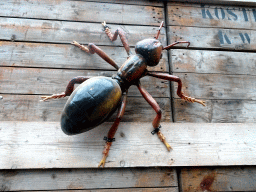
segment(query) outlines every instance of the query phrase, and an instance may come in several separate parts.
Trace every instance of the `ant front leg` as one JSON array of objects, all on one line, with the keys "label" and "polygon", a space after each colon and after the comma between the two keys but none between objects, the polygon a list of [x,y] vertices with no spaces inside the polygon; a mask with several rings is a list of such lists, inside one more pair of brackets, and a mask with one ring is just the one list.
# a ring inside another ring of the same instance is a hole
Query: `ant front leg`
[{"label": "ant front leg", "polygon": [[154,72],[147,72],[147,75],[162,79],[172,81],[174,81],[178,83],[177,95],[182,99],[193,103],[196,102],[203,105],[203,106],[207,106],[205,104],[205,101],[200,100],[184,95],[182,91],[181,92],[182,88],[182,83],[179,77],[167,74],[160,73]]},{"label": "ant front leg", "polygon": [[154,128],[154,131],[150,132],[154,135],[156,132],[159,138],[165,145],[168,151],[170,151],[172,149],[170,145],[167,142],[163,134],[161,133],[160,128],[161,128],[160,124],[162,113],[160,107],[153,97],[143,88],[141,87],[140,82],[137,85],[138,88],[140,92],[144,98],[151,106],[155,111],[157,114],[152,124]]},{"label": "ant front leg", "polygon": [[66,88],[66,91],[60,94],[54,94],[50,96],[41,96],[42,100],[40,101],[45,101],[51,99],[55,99],[62,98],[68,96],[70,96],[74,89],[74,85],[77,84],[83,83],[85,81],[89,79],[89,77],[77,76],[79,77],[76,77],[71,80],[70,81]]},{"label": "ant front leg", "polygon": [[118,35],[119,35],[122,43],[128,55],[128,57],[132,54],[130,50],[130,48],[127,40],[125,36],[125,31],[124,33],[123,29],[119,28],[115,31],[114,36],[111,32],[109,26],[107,26],[105,20],[102,24],[104,28],[105,32],[111,41],[115,41],[116,40]]},{"label": "ant front leg", "polygon": [[127,101],[127,90],[124,94],[124,96],[120,107],[118,112],[117,117],[114,123],[110,129],[107,137],[104,137],[104,140],[106,140],[106,144],[103,151],[103,157],[98,166],[99,168],[100,166],[104,167],[105,163],[107,157],[111,146],[113,141],[115,140],[114,137],[115,134],[118,128],[118,126],[120,122],[122,117],[123,117]]},{"label": "ant front leg", "polygon": [[88,47],[85,46],[78,43],[79,42],[73,41],[73,43],[70,43],[78,47],[82,50],[88,53],[94,54],[95,53],[97,54],[103,59],[111,65],[118,70],[119,68],[118,66],[113,59],[112,59],[102,50],[97,46],[95,44],[91,43],[88,44]]}]

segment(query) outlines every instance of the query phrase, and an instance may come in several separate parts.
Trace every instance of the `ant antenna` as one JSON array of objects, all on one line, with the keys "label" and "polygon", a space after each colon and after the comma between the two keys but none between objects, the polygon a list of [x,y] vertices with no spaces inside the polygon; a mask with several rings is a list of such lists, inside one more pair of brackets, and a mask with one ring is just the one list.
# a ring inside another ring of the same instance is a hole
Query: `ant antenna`
[{"label": "ant antenna", "polygon": [[188,48],[190,44],[190,42],[186,41],[177,41],[179,42],[175,42],[163,48],[163,50],[168,50],[173,46],[178,44],[187,43],[188,44],[187,47]]},{"label": "ant antenna", "polygon": [[160,31],[163,26],[164,21],[162,21],[158,30],[157,35],[153,38],[158,39],[159,35],[160,35]]}]

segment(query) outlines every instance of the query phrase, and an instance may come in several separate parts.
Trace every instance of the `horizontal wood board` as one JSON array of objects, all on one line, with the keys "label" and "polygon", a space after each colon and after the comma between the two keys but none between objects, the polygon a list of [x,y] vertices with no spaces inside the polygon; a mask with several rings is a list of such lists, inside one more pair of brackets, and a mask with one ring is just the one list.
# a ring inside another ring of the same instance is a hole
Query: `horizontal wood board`
[{"label": "horizontal wood board", "polygon": [[[94,43],[98,45],[109,45],[122,46],[121,40],[117,41],[111,42],[103,30],[102,23],[73,22],[69,21],[60,21],[44,20],[30,19],[12,18],[0,17],[0,40],[23,41],[35,42],[60,43],[68,43],[68,44],[74,40],[78,42],[83,44]],[[113,32],[120,27],[126,32],[126,36],[128,40],[130,46],[134,46],[138,41],[147,38],[152,38],[156,35],[158,27],[156,26],[146,26],[122,25],[111,24],[110,27],[112,28]],[[162,30],[160,35],[159,40],[165,44],[165,32],[166,31]]]},{"label": "horizontal wood board", "polygon": [[245,6],[255,6],[255,1],[253,0],[210,0],[212,1],[206,0],[195,0],[197,1],[193,0],[172,0],[172,2],[181,2],[185,4],[187,3],[204,4],[205,4],[224,5],[222,4],[227,5],[234,5],[238,6],[236,5]]},{"label": "horizontal wood board", "polygon": [[[164,122],[161,129],[167,140],[173,149],[169,153],[156,135],[151,135],[152,127],[152,123],[121,123],[115,137],[117,141],[112,145],[105,167],[151,167],[160,166],[164,167],[177,166],[195,166],[254,165],[256,160],[255,151],[255,128],[254,124],[227,124],[223,123],[219,124],[168,123]],[[7,122],[1,122],[1,132],[0,169],[21,169],[44,168],[96,168],[101,158],[104,145],[102,138],[106,135],[111,123],[106,123],[86,133],[73,136],[67,136],[62,132],[58,122],[47,122],[43,123],[35,122]]]},{"label": "horizontal wood board", "polygon": [[234,167],[216,167],[208,168],[204,167],[200,168],[199,167],[187,168],[183,168],[180,175],[181,187],[181,191],[186,192],[192,192],[215,191],[252,191],[256,191],[255,176],[255,167],[247,166],[241,167],[238,166]]},{"label": "horizontal wood board", "polygon": [[219,28],[223,28],[244,29],[255,30],[256,24],[256,12],[255,7],[231,6],[224,5],[198,4],[171,4],[168,7],[168,18],[171,25],[184,26],[212,28],[213,27]]},{"label": "horizontal wood board", "polygon": [[[1,67],[0,77],[1,81],[0,93],[17,94],[44,94],[49,95],[59,93],[61,93],[66,90],[66,87],[71,79],[78,76],[85,76],[90,78],[97,76],[104,76],[111,77],[116,73],[115,71],[89,70],[72,70],[56,69],[34,68],[25,68],[5,67]],[[141,79],[141,83],[143,87],[145,87],[152,96],[159,97],[169,97],[168,83],[167,81],[159,79],[152,77],[146,76]],[[136,86],[130,86],[129,93],[134,96],[141,96],[141,95]]]},{"label": "horizontal wood board", "polygon": [[[14,119],[17,121],[52,121],[59,122],[61,115],[62,111],[67,100],[67,98],[58,99],[45,102],[40,102],[41,98],[41,95],[25,95],[5,94],[1,94],[2,98],[0,101],[0,119],[3,121],[13,121]],[[156,114],[152,107],[148,104],[144,98],[140,97],[136,97],[132,96],[128,93],[127,103],[124,115],[121,121],[124,122],[128,121],[133,122],[139,121],[146,122],[152,122]],[[162,121],[171,122],[171,111],[170,102],[169,98],[155,98],[160,107],[162,111]],[[116,117],[117,113],[116,111],[108,121],[113,122]]]},{"label": "horizontal wood board", "polygon": [[[14,0],[9,0],[4,2],[1,6],[2,10],[0,16],[9,17],[17,17],[28,18],[56,20],[64,20],[88,22],[102,22],[105,20],[109,23],[118,23],[142,25],[153,25],[158,26],[164,19],[164,12],[163,7],[133,5],[123,4],[103,3],[83,1],[51,1],[47,0],[43,1],[37,0],[32,0],[28,1],[22,0],[18,3]],[[134,19],[134,14],[136,15],[137,19]]]},{"label": "horizontal wood board", "polygon": [[189,103],[177,98],[178,99],[174,99],[174,106],[175,110],[174,115],[175,122],[180,122],[207,123],[256,123],[256,114],[255,110],[256,106],[256,101],[244,100],[236,99],[238,100],[232,99],[228,99],[220,100],[216,99],[208,100],[203,99],[206,103],[206,107],[197,104],[193,104]]},{"label": "horizontal wood board", "polygon": [[[16,42],[0,41],[0,66],[18,67],[43,68],[75,69],[104,70],[114,70],[116,69],[101,58],[96,54],[91,55],[70,44],[69,45],[63,44],[52,44],[38,43]],[[99,46],[100,50],[101,49],[108,55],[120,66],[127,60],[127,53],[123,47],[109,46]],[[155,71],[168,72],[169,69],[167,61],[167,54],[165,51],[160,62],[157,66],[147,68],[151,71]],[[132,53],[136,53],[135,52],[134,48],[131,48]]]},{"label": "horizontal wood board", "polygon": [[[170,188],[136,188],[120,189],[104,189],[88,190],[64,190],[58,191],[60,190],[54,191],[44,191],[47,192],[89,192],[87,191],[94,192],[127,192],[131,191],[138,192],[178,192],[178,187],[172,187]],[[43,192],[41,191],[33,191],[34,192]],[[32,191],[28,191],[28,192],[32,192]]]},{"label": "horizontal wood board", "polygon": [[231,29],[219,28],[207,28],[195,27],[175,26],[169,26],[169,34],[171,42],[180,41],[190,41],[190,48],[197,49],[208,49],[227,50],[240,51],[238,50],[245,51],[254,51],[256,47],[255,40],[255,35],[256,31],[250,30]]},{"label": "horizontal wood board", "polygon": [[164,5],[162,1],[160,0],[153,1],[143,0],[138,1],[136,0],[128,0],[130,1],[124,0],[90,0],[88,1],[94,2],[109,3],[121,4],[134,5],[149,5],[157,7],[164,7]]},{"label": "horizontal wood board", "polygon": [[143,192],[148,190],[151,191],[156,192],[160,191],[159,187],[167,192],[177,192],[177,178],[176,171],[171,168],[125,168],[121,169],[115,168],[110,169],[47,169],[43,170],[39,169],[29,170],[0,170],[0,186],[1,191],[32,191],[36,190],[41,191],[50,190],[54,191],[57,190],[78,191],[82,190],[86,191],[89,190],[102,192],[111,190],[116,191],[129,191],[129,189],[133,191]]},{"label": "horizontal wood board", "polygon": [[256,57],[256,53],[241,52],[221,51],[198,50],[180,49],[173,49],[171,53],[172,61],[173,72],[178,73],[193,73],[213,75],[219,74],[224,76],[232,75],[236,75],[240,77],[239,75],[245,75],[249,77],[252,76],[256,76],[256,62],[254,58]]}]

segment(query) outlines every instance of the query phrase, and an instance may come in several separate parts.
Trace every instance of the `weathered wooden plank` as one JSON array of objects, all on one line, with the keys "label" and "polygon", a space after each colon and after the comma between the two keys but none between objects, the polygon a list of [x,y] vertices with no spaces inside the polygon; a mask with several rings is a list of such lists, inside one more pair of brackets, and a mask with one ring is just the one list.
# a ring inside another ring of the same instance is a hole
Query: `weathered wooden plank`
[{"label": "weathered wooden plank", "polygon": [[[105,20],[109,23],[127,24],[146,25],[159,25],[164,19],[164,11],[163,7],[146,6],[132,5],[123,4],[103,3],[94,2],[78,1],[66,1],[32,0],[28,1],[24,0],[20,0],[19,2],[12,0],[8,0],[1,3],[1,10],[0,16],[9,17],[19,17],[40,19],[61,20],[93,22],[104,22],[101,20]],[[134,19],[134,15],[136,15],[136,19]]]},{"label": "weathered wooden plank", "polygon": [[183,123],[187,122],[200,123],[206,122],[211,123],[256,123],[256,101],[244,100],[206,100],[206,107],[197,104],[189,103],[180,99],[174,99],[174,107],[175,111],[174,116],[175,122]]},{"label": "weathered wooden plank", "polygon": [[181,179],[181,188],[183,192],[190,192],[213,191],[256,191],[256,186],[255,179],[256,171],[255,167],[228,167],[222,168],[224,167],[212,168],[197,168],[182,168],[180,177]]},{"label": "weathered wooden plank", "polygon": [[154,1],[142,0],[139,1],[135,0],[128,0],[130,1],[124,0],[92,0],[90,1],[97,2],[112,3],[125,4],[130,5],[128,4],[135,5],[149,5],[163,7],[164,5],[162,1],[160,0],[152,0]]},{"label": "weathered wooden plank", "polygon": [[53,190],[55,191],[50,190],[38,191],[39,190],[27,191],[26,189],[26,192],[89,192],[87,191],[94,192],[131,192],[129,191],[136,192],[179,192],[178,187],[172,187],[168,188],[136,188],[118,189],[102,189],[90,190],[92,189],[86,190],[76,190],[78,189],[72,190]]},{"label": "weathered wooden plank", "polygon": [[[255,50],[256,46],[255,42],[256,31],[252,30],[229,29],[215,28],[207,28],[189,27],[173,26],[169,26],[169,34],[171,42],[178,41],[190,41],[190,47],[200,49],[219,49],[242,50]],[[186,46],[185,44],[180,46]]]},{"label": "weathered wooden plank", "polygon": [[[94,70],[96,71],[88,70],[73,70],[55,69],[33,68],[27,68],[5,67],[1,67],[0,74],[0,82],[1,84],[0,89],[0,93],[4,93],[27,94],[52,94],[61,93],[65,90],[68,83],[71,79],[77,76],[86,76],[90,77],[99,76],[104,76],[113,77],[111,76],[117,73],[114,71],[104,71]],[[169,97],[169,86],[168,81],[157,79],[152,77],[146,76],[141,79],[141,83],[143,87],[145,87],[152,96],[159,97]],[[142,96],[136,86],[132,86],[129,90],[129,95],[138,96]]]},{"label": "weathered wooden plank", "polygon": [[171,51],[172,61],[172,72],[195,73],[207,73],[232,74],[256,75],[256,63],[255,59],[256,55],[255,53],[241,52],[237,52],[215,51],[191,50],[179,49],[175,49]]},{"label": "weathered wooden plank", "polygon": [[[106,163],[106,167],[127,167],[182,166],[203,166],[226,165],[254,165],[256,158],[255,139],[256,133],[254,124],[199,124],[185,123],[187,124],[173,123],[162,123],[162,131],[173,149],[169,153],[159,140],[156,135],[152,136],[151,133],[152,127],[151,123],[121,123],[116,135],[116,141],[112,146]],[[1,131],[0,138],[1,142],[0,151],[0,169],[49,168],[83,168],[96,167],[101,159],[104,142],[102,139],[107,133],[110,123],[105,123],[97,128],[86,133],[73,136],[66,136],[61,130],[59,123],[51,122],[40,123],[36,122],[0,122]]]},{"label": "weathered wooden plank", "polygon": [[[100,189],[106,188],[116,191],[115,188],[128,188],[163,187],[177,188],[177,181],[176,170],[169,168],[131,168],[129,169],[64,169],[32,170],[4,170],[0,171],[0,190],[2,191],[49,190],[79,190],[99,189],[97,191],[105,191]],[[170,190],[166,189],[166,191],[178,191],[172,189]],[[123,191],[128,191],[125,189],[123,189]],[[157,190],[151,190],[154,191],[159,191]]]},{"label": "weathered wooden plank", "polygon": [[202,4],[200,3],[207,4],[216,4],[214,5],[218,4],[231,5],[236,5],[251,6],[255,6],[255,1],[253,0],[210,0],[212,1],[206,0],[196,0],[198,1],[190,0],[175,0],[173,2],[191,3],[197,3],[195,4],[199,3]]},{"label": "weathered wooden plank", "polygon": [[[181,78],[183,85],[183,89],[184,93],[192,97],[198,98],[211,99],[239,99],[256,100],[256,76],[244,75],[235,75],[213,74],[208,74],[186,73],[173,73]],[[177,89],[177,83],[174,83],[174,91],[178,90]],[[179,98],[175,92],[174,97]]]},{"label": "weathered wooden plank", "polygon": [[[135,192],[179,192],[178,187],[162,188],[163,187],[159,188],[135,188],[119,189],[103,189],[89,190],[91,192],[132,192],[130,191]],[[25,191],[28,192],[88,192],[88,190],[59,190],[50,191],[46,190],[48,191]]]},{"label": "weathered wooden plank", "polygon": [[[6,18],[0,17],[0,40],[25,41],[41,42],[60,43],[69,43],[75,40],[80,43],[86,44],[90,43],[94,43],[98,45],[123,45],[119,39],[115,42],[111,42],[103,30],[102,24],[98,23],[67,22],[63,21],[40,20],[30,19],[10,18]],[[147,38],[152,38],[156,35],[158,28],[157,26],[154,27],[150,26],[114,25],[111,24],[110,26],[113,32],[119,27],[120,27],[126,32],[126,36],[130,45],[133,46],[140,40]],[[165,30],[163,29],[159,38],[160,41],[165,45],[166,40],[165,35]]]},{"label": "weathered wooden plank", "polygon": [[202,5],[194,4],[187,4],[183,6],[180,4],[171,4],[168,7],[168,17],[171,25],[183,26],[204,27],[232,28],[241,29],[247,29],[251,30],[256,28],[256,12],[255,8],[241,7],[237,7],[213,5],[209,5],[201,4]]},{"label": "weathered wooden plank", "polygon": [[[55,121],[59,122],[62,110],[68,98],[64,98],[47,102],[40,102],[40,95],[15,95],[1,94],[2,98],[0,101],[0,121]],[[121,122],[131,121],[130,122],[142,121],[147,122],[152,122],[156,114],[152,107],[146,102],[144,98],[140,97],[128,97],[127,104],[124,115]],[[162,111],[162,121],[171,122],[171,111],[170,102],[168,98],[155,98],[159,105]],[[108,121],[114,122],[116,116],[116,112]]]},{"label": "weathered wooden plank", "polygon": [[[96,54],[91,55],[82,51],[78,48],[72,45],[60,44],[51,44],[35,43],[13,42],[2,41],[0,44],[0,66],[20,66],[27,67],[60,68],[83,69],[88,69],[115,70],[115,68],[110,65],[102,59]],[[127,58],[127,53],[123,47],[101,46],[99,47],[121,66],[125,62]],[[155,67],[149,67],[148,69],[151,71],[168,71],[167,62],[167,53],[163,51],[163,57],[159,64]],[[135,53],[134,48],[131,48],[132,53]]]}]

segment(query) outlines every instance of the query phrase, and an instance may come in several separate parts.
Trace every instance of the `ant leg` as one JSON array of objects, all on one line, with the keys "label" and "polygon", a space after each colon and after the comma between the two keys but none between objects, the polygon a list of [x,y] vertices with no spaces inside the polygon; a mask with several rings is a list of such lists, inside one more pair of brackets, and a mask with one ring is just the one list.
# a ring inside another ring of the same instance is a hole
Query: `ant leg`
[{"label": "ant leg", "polygon": [[111,65],[118,70],[119,68],[118,66],[113,59],[112,59],[102,50],[97,46],[95,44],[91,43],[88,44],[88,47],[85,46],[78,43],[79,42],[73,41],[73,43],[70,43],[78,47],[82,50],[89,53],[93,54],[96,53],[103,59]]},{"label": "ant leg", "polygon": [[181,92],[182,87],[182,83],[179,77],[167,74],[160,73],[154,72],[148,72],[147,75],[162,79],[172,81],[174,81],[178,83],[177,95],[181,98],[185,100],[193,103],[196,102],[202,104],[204,107],[205,105],[205,101],[200,100],[184,95],[182,91]]},{"label": "ant leg", "polygon": [[188,41],[177,41],[179,42],[175,42],[163,48],[163,50],[168,50],[175,45],[183,43],[187,43],[188,44],[187,47],[188,48],[190,44],[190,42]]},{"label": "ant leg", "polygon": [[66,91],[60,94],[54,94],[50,96],[41,96],[42,100],[40,101],[45,101],[51,99],[55,99],[62,98],[66,96],[70,96],[74,89],[74,84],[78,84],[82,83],[88,79],[90,78],[88,77],[79,76],[77,77],[76,77],[70,80],[70,81],[66,88]]},{"label": "ant leg", "polygon": [[124,114],[125,108],[127,101],[127,91],[124,95],[121,105],[118,112],[117,117],[114,123],[110,129],[107,137],[104,137],[104,140],[106,140],[106,143],[103,152],[103,157],[98,166],[99,168],[100,166],[104,167],[105,163],[107,157],[111,146],[113,141],[115,140],[114,137],[115,134],[117,130],[119,124]]},{"label": "ant leg", "polygon": [[107,26],[105,20],[102,24],[104,28],[105,32],[111,41],[115,41],[116,40],[118,35],[119,35],[122,43],[128,55],[128,57],[132,54],[130,50],[130,48],[127,40],[125,36],[125,33],[123,29],[119,28],[115,31],[114,36],[111,32],[109,27]]},{"label": "ant leg", "polygon": [[138,88],[140,92],[144,98],[151,106],[155,111],[157,114],[155,118],[152,123],[153,127],[154,127],[154,131],[150,132],[153,134],[157,133],[157,134],[159,138],[165,145],[168,151],[172,150],[171,149],[171,147],[167,142],[164,136],[159,129],[161,128],[160,124],[162,113],[160,108],[158,104],[155,100],[145,89],[141,87],[140,82],[137,85]]}]

